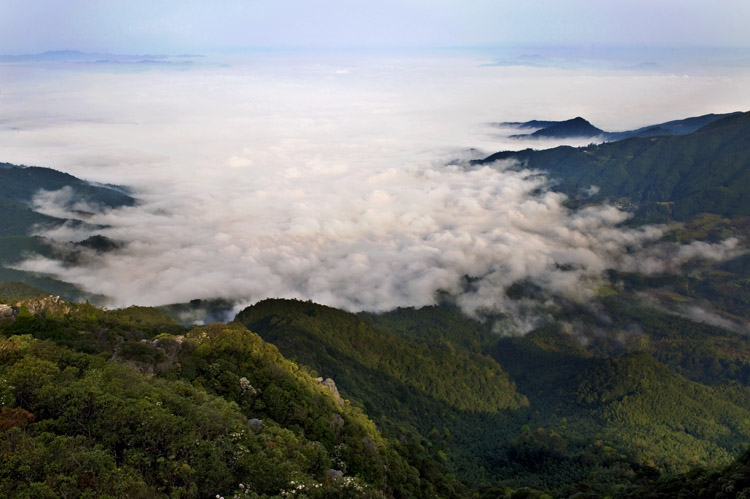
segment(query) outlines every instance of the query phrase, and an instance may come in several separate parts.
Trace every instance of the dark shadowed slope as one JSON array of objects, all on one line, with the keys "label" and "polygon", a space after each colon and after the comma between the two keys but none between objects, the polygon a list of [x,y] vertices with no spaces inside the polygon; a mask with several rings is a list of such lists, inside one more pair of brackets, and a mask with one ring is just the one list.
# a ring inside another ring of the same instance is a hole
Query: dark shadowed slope
[{"label": "dark shadowed slope", "polygon": [[20,281],[48,292],[70,299],[97,298],[83,292],[72,285],[58,281],[48,276],[17,270],[9,268],[34,255],[55,256],[71,261],[79,256],[82,250],[101,251],[109,249],[115,243],[99,236],[79,244],[55,244],[51,240],[35,235],[66,224],[79,227],[95,228],[78,219],[58,218],[40,213],[34,205],[34,198],[42,191],[58,191],[65,189],[64,195],[59,197],[61,207],[73,212],[70,216],[74,218],[83,212],[98,211],[134,205],[136,200],[127,194],[127,190],[117,186],[92,184],[68,174],[48,168],[19,166],[0,162],[0,281]]},{"label": "dark shadowed slope", "polygon": [[13,199],[25,203],[30,203],[39,190],[56,191],[67,187],[72,190],[70,205],[82,202],[104,208],[115,208],[123,206],[131,206],[136,203],[134,198],[125,193],[123,189],[115,186],[106,186],[96,185],[59,171],[47,168],[10,166],[0,169],[0,197]]},{"label": "dark shadowed slope", "polygon": [[576,117],[576,118],[551,125],[541,129],[528,135],[512,136],[516,138],[520,137],[527,138],[563,138],[586,137],[594,137],[605,134],[604,131],[594,126],[584,118]]},{"label": "dark shadowed slope", "polygon": [[750,113],[743,113],[718,120],[689,135],[631,139],[582,148],[564,146],[540,151],[530,150],[496,153],[476,163],[485,164],[500,160],[515,160],[530,168],[548,171],[556,183],[555,188],[575,198],[595,186],[600,190],[593,200],[611,199],[632,202],[641,208],[663,211],[675,219],[684,220],[704,211],[730,217],[750,215]]}]

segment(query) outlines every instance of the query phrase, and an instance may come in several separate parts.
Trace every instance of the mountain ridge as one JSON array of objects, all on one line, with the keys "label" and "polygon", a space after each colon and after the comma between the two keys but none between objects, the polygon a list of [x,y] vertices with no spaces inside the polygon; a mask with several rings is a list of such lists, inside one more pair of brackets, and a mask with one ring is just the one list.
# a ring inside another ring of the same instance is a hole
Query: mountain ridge
[{"label": "mountain ridge", "polygon": [[[624,140],[579,148],[564,146],[542,150],[502,151],[471,163],[475,165],[490,164],[499,160],[513,160],[529,168],[548,172],[555,183],[553,189],[560,191],[575,199],[585,199],[589,202],[624,199],[635,204],[648,215],[686,220],[702,212],[708,212],[730,217],[750,216],[750,171],[750,111],[719,119],[690,134],[647,138],[633,137]],[[599,191],[593,195],[583,195],[594,185]]]},{"label": "mountain ridge", "polygon": [[510,138],[527,138],[531,139],[544,138],[564,138],[587,137],[594,137],[606,134],[606,132],[594,126],[583,118],[577,117],[572,119],[552,124],[547,126],[528,135],[511,135]]},{"label": "mountain ridge", "polygon": [[622,140],[633,137],[652,137],[666,135],[683,135],[692,133],[713,122],[731,116],[739,114],[742,112],[731,112],[733,113],[716,114],[712,113],[704,115],[644,126],[633,130],[617,132],[608,132],[594,126],[583,118],[579,117],[563,121],[533,120],[525,122],[503,122],[497,125],[502,126],[509,126],[521,129],[539,129],[531,133],[513,135],[509,138],[522,139],[553,138],[600,138],[607,142]]}]

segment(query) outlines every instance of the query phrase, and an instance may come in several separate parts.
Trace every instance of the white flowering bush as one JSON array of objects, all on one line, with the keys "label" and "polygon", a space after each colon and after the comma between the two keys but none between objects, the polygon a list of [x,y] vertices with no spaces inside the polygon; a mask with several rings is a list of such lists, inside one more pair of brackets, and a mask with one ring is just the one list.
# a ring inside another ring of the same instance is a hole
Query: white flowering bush
[{"label": "white flowering bush", "polygon": [[[308,478],[301,478],[289,481],[287,485],[275,495],[271,496],[257,494],[247,485],[243,483],[239,484],[231,499],[250,499],[273,498],[286,499],[290,498],[301,499],[382,499],[386,496],[355,477],[343,476],[321,482]],[[226,499],[221,494],[217,494],[216,499]]]}]

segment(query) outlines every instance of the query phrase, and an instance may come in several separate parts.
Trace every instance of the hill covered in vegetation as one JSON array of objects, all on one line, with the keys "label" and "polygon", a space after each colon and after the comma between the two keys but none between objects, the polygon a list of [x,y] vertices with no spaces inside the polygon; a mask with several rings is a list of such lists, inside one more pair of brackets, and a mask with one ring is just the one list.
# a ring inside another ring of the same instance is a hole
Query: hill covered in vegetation
[{"label": "hill covered in vegetation", "polygon": [[750,113],[741,113],[715,121],[688,135],[635,138],[581,148],[564,146],[545,150],[533,150],[498,152],[476,163],[489,164],[499,160],[516,161],[526,167],[548,172],[556,182],[555,188],[575,199],[596,202],[608,199],[636,209],[643,214],[663,220],[671,219],[685,221],[703,213],[711,213],[727,217],[750,216],[750,147]]},{"label": "hill covered in vegetation", "polygon": [[[743,335],[686,319],[634,301],[627,289],[618,296],[603,297],[591,308],[558,309],[554,322],[524,337],[500,338],[492,335],[490,325],[468,319],[449,306],[416,310],[405,309],[379,315],[363,314],[358,316],[305,302],[268,300],[242,311],[237,318],[288,356],[336,378],[342,394],[360,406],[384,428],[396,421],[407,422],[431,442],[430,450],[471,487],[497,482],[517,490],[529,486],[565,495],[585,485],[595,495],[608,493],[642,476],[688,470],[695,466],[716,466],[728,463],[750,443],[750,404],[746,378],[739,374],[750,368],[750,351]],[[494,389],[505,387],[493,399],[486,391],[484,377],[470,369],[482,366],[499,373]],[[517,403],[493,403],[494,409],[480,403],[468,404],[473,398]],[[448,394],[462,392],[463,405],[455,405]],[[431,382],[416,383],[407,379],[411,372]],[[429,369],[429,358],[441,358],[438,369]],[[579,323],[574,330],[571,323],[574,317]],[[710,371],[701,366],[719,366]]]},{"label": "hill covered in vegetation", "polygon": [[[73,300],[86,299],[96,300],[102,298],[87,293],[68,283],[62,282],[50,276],[13,269],[14,265],[33,255],[66,259],[74,258],[86,244],[68,244],[56,242],[37,234],[66,225],[73,227],[88,227],[84,218],[94,212],[135,205],[136,201],[124,187],[93,184],[62,172],[48,168],[19,166],[0,162],[0,281],[21,281],[44,290]],[[39,193],[56,194],[58,207],[71,214],[71,218],[60,218],[42,213],[34,203]],[[101,248],[88,246],[95,251]]]},{"label": "hill covered in vegetation", "polygon": [[[140,307],[107,311],[50,297],[35,297],[0,306],[0,402],[1,491],[9,496],[36,497],[91,494],[118,497],[283,497],[293,489],[306,491],[308,497],[499,497],[521,494],[590,497],[661,490],[675,473],[694,473],[691,469],[728,466],[750,443],[748,379],[735,375],[750,366],[747,343],[741,335],[640,306],[623,309],[612,296],[601,302],[608,314],[620,313],[619,324],[639,323],[644,331],[605,354],[602,346],[570,335],[563,312],[558,322],[519,338],[494,337],[490,325],[469,319],[450,306],[356,315],[307,302],[267,300],[245,310],[231,324],[218,323],[186,329],[156,309]],[[704,361],[705,350],[685,348],[679,357],[663,356],[662,337],[685,338],[708,348],[715,362],[728,364],[707,380],[704,372],[685,368]],[[34,288],[5,284],[0,291],[16,297],[37,294]]]},{"label": "hill covered in vegetation", "polygon": [[157,310],[139,307],[109,311],[48,297],[23,300],[12,306],[2,305],[0,352],[2,373],[0,427],[0,489],[5,496],[22,497],[95,496],[130,497],[280,497],[303,491],[307,497],[453,497],[464,489],[423,453],[418,435],[407,434],[398,439],[386,439],[363,412],[338,396],[334,382],[318,380],[309,370],[283,358],[278,350],[238,324],[214,324],[187,331]]},{"label": "hill covered in vegetation", "polygon": [[636,137],[653,137],[669,135],[682,135],[692,133],[715,121],[738,113],[727,113],[725,114],[710,114],[641,127],[637,129],[617,132],[607,132],[594,126],[583,118],[579,117],[564,121],[533,120],[525,122],[509,122],[499,123],[500,126],[508,126],[520,129],[536,129],[536,131],[527,134],[513,135],[512,138],[527,139],[552,138],[598,138],[611,142]]}]

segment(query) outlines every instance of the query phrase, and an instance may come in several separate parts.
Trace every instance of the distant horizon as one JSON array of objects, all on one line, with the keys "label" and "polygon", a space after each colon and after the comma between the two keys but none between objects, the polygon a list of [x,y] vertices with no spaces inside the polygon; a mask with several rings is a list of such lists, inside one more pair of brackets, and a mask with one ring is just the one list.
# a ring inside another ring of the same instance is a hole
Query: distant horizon
[{"label": "distant horizon", "polygon": [[270,58],[318,61],[338,61],[348,64],[360,58],[389,58],[395,61],[417,58],[473,58],[478,65],[539,68],[591,69],[686,75],[717,75],[717,71],[724,72],[726,77],[732,77],[735,72],[750,69],[750,50],[743,47],[683,46],[573,45],[565,46],[484,45],[455,47],[346,47],[238,47],[222,49],[216,48],[202,52],[185,50],[163,51],[154,50],[136,51],[81,50],[74,48],[59,48],[31,53],[0,53],[0,64],[27,63],[49,64],[64,63],[96,63],[102,65],[109,63],[150,63],[186,67],[190,65],[233,64],[252,58]]},{"label": "distant horizon", "polygon": [[207,47],[201,51],[178,47],[165,50],[156,48],[135,49],[131,50],[127,49],[88,48],[69,46],[49,47],[35,50],[23,51],[3,51],[0,56],[26,56],[53,53],[103,54],[114,55],[155,55],[176,57],[183,56],[204,56],[214,54],[253,53],[258,51],[283,52],[291,51],[306,52],[376,52],[387,53],[410,52],[448,52],[453,51],[464,52],[494,50],[511,50],[592,53],[598,53],[603,51],[657,53],[663,51],[694,52],[701,51],[741,51],[750,57],[750,46],[725,44],[694,44],[690,45],[678,44],[671,45],[629,44],[625,43],[535,44],[496,43],[490,44],[442,45],[388,46],[357,46],[255,45],[244,45],[220,47]]}]

